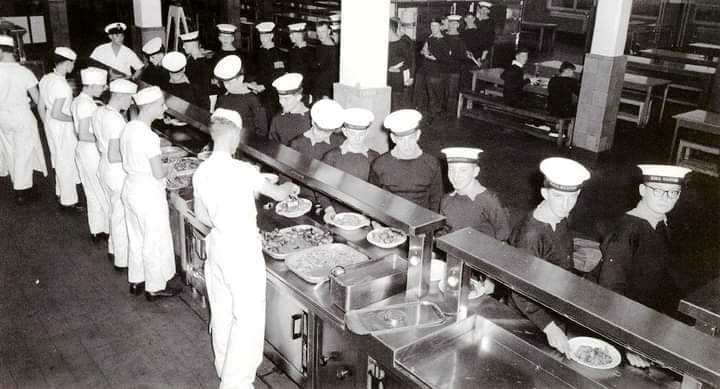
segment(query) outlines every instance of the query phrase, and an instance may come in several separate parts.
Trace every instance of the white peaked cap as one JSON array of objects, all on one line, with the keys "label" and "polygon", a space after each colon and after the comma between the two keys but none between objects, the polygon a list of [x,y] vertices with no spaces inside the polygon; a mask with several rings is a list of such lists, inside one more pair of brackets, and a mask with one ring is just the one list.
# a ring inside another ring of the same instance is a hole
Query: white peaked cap
[{"label": "white peaked cap", "polygon": [[150,55],[152,55],[157,53],[161,51],[163,44],[162,38],[158,37],[154,37],[156,38],[150,39],[144,46],[143,44],[142,50],[145,54]]},{"label": "white peaked cap", "polygon": [[217,108],[211,116],[211,119],[222,118],[227,120],[233,123],[239,128],[243,127],[242,119],[240,115],[237,111],[221,108]]},{"label": "white peaked cap", "polygon": [[449,21],[460,21],[462,17],[459,15],[450,15],[447,17]]},{"label": "white peaked cap", "polygon": [[94,67],[89,67],[81,70],[81,80],[83,85],[106,85],[108,72],[106,70]]},{"label": "white peaked cap", "polygon": [[128,80],[124,79],[117,79],[112,81],[109,85],[109,89],[111,93],[118,93],[133,94],[137,93],[137,84]]},{"label": "white peaked cap", "polygon": [[0,35],[0,45],[14,47],[14,41],[12,37],[5,35]]},{"label": "white peaked cap", "polygon": [[441,150],[442,153],[445,154],[448,163],[476,163],[479,158],[479,154],[483,152],[483,150],[479,148],[459,147],[449,147]]},{"label": "white peaked cap", "polygon": [[237,27],[235,25],[231,24],[219,24],[215,27],[222,33],[234,33],[237,29]]},{"label": "white peaked cap", "polygon": [[272,22],[263,22],[261,23],[260,23],[255,26],[257,30],[261,33],[269,33],[273,31],[276,25]]},{"label": "white peaked cap", "polygon": [[56,47],[54,50],[54,54],[58,55],[72,61],[75,61],[77,57],[77,54],[71,49],[67,47]]},{"label": "white peaked cap", "polygon": [[241,73],[242,69],[242,61],[239,56],[235,55],[229,55],[221,59],[216,65],[214,69],[214,75],[219,79],[225,81],[230,80],[236,77]]},{"label": "white peaked cap", "polygon": [[484,1],[482,1],[478,3],[478,7],[483,7],[490,8],[494,5],[492,3]]},{"label": "white peaked cap", "polygon": [[642,171],[644,182],[669,183],[674,184],[682,184],[686,175],[692,170],[688,168],[679,166],[671,165],[645,164],[637,165]]},{"label": "white peaked cap", "polygon": [[545,175],[545,179],[547,186],[559,190],[569,192],[574,192],[580,189],[584,181],[590,178],[590,172],[581,164],[571,159],[556,157],[552,157],[546,159],[541,162],[540,167],[541,172]]},{"label": "white peaked cap", "polygon": [[402,109],[390,113],[384,120],[384,127],[391,131],[394,134],[398,136],[404,136],[415,132],[422,118],[422,114],[414,109]]},{"label": "white peaked cap", "polygon": [[341,14],[337,13],[334,13],[329,15],[329,20],[332,22],[339,22],[341,19]]},{"label": "white peaked cap", "polygon": [[190,32],[183,34],[180,35],[180,39],[184,42],[194,41],[195,40],[199,39],[199,31],[192,31],[194,32]]},{"label": "white peaked cap", "polygon": [[311,118],[318,128],[322,130],[332,131],[342,127],[344,120],[344,110],[340,104],[334,100],[330,99],[322,99],[313,104],[311,111]]},{"label": "white peaked cap", "polygon": [[125,24],[121,22],[115,22],[107,25],[104,29],[105,33],[109,34],[111,30],[115,29],[119,29],[123,31],[125,31],[127,28],[126,24]]},{"label": "white peaked cap", "polygon": [[171,72],[177,72],[181,70],[186,67],[187,60],[185,55],[176,51],[167,53],[162,60],[162,66],[166,69]]},{"label": "white peaked cap", "polygon": [[370,110],[363,108],[349,108],[344,110],[344,127],[349,129],[362,130],[367,129],[371,125],[374,120],[374,114]]},{"label": "white peaked cap", "polygon": [[142,105],[151,103],[163,98],[163,92],[159,87],[155,86],[151,86],[146,88],[142,89],[136,93],[133,97],[137,105]]},{"label": "white peaked cap", "polygon": [[289,31],[292,32],[300,32],[305,30],[306,28],[306,23],[302,22],[298,23],[290,24],[288,26]]},{"label": "white peaked cap", "polygon": [[298,73],[287,73],[275,79],[272,83],[272,86],[277,89],[278,94],[292,94],[296,92],[300,89],[303,79],[302,75]]}]

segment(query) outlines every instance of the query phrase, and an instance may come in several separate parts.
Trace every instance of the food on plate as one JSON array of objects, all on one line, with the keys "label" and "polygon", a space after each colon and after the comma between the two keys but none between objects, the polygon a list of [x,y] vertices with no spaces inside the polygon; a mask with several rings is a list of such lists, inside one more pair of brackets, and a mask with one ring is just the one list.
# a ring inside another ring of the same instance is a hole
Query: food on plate
[{"label": "food on plate", "polygon": [[595,347],[586,345],[580,345],[574,352],[575,359],[580,362],[583,362],[589,365],[594,366],[604,366],[613,363],[613,359],[606,348]]},{"label": "food on plate", "polygon": [[332,236],[330,233],[314,227],[305,225],[307,226],[298,226],[287,228],[281,230],[275,229],[269,232],[262,232],[262,242],[264,250],[272,255],[283,255],[300,250],[332,242]]},{"label": "food on plate", "polygon": [[176,161],[173,165],[173,170],[176,172],[185,172],[192,171],[196,170],[199,165],[201,161],[197,158],[190,157],[186,158],[181,158]]},{"label": "food on plate", "polygon": [[288,267],[302,278],[309,282],[322,282],[328,278],[330,270],[338,266],[348,266],[369,260],[366,256],[348,246],[340,244],[331,244],[317,247],[297,253],[288,258]]},{"label": "food on plate", "polygon": [[362,227],[368,224],[368,220],[362,215],[354,213],[346,212],[336,214],[331,220],[332,224],[340,228],[347,229],[354,229]]},{"label": "food on plate", "polygon": [[290,199],[277,203],[276,208],[276,213],[282,216],[291,217],[297,217],[302,215],[308,212],[312,207],[312,203],[309,199],[291,197]]},{"label": "food on plate", "polygon": [[371,231],[371,240],[375,242],[379,243],[383,245],[392,245],[401,243],[405,241],[406,235],[401,231],[395,229],[389,228],[382,228]]}]

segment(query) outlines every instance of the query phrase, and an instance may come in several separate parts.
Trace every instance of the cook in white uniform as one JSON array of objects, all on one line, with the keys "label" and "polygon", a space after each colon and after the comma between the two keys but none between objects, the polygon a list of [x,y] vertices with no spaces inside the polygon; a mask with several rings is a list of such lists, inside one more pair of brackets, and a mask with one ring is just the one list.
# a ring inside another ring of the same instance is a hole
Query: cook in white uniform
[{"label": "cook in white uniform", "polygon": [[116,270],[126,269],[128,265],[128,235],[124,208],[121,198],[122,190],[126,174],[123,168],[120,150],[120,137],[126,124],[125,118],[121,112],[126,111],[132,103],[132,95],[137,92],[137,85],[129,80],[119,79],[111,82],[109,87],[111,95],[107,105],[99,107],[95,112],[92,119],[93,130],[95,135],[97,148],[100,153],[100,161],[98,171],[99,178],[109,200],[110,209],[109,220],[110,240],[112,244],[113,254],[109,256],[113,261]]},{"label": "cook in white uniform", "polygon": [[73,70],[76,57],[75,52],[66,47],[59,47],[54,50],[54,71],[42,77],[39,84],[40,100],[38,106],[38,110],[43,120],[51,156],[51,162],[56,174],[56,192],[63,210],[83,211],[84,209],[78,205],[78,195],[76,186],[80,181],[75,160],[75,152],[77,144],[77,138],[74,131],[70,107],[73,97],[71,88],[66,79],[66,75]]},{"label": "cook in white uniform", "polygon": [[[98,98],[105,90],[107,82],[107,70],[91,67],[81,70],[81,77],[83,88],[79,95],[72,101],[71,109],[75,130],[78,137],[78,143],[76,149],[76,163],[80,178],[86,198],[88,224],[92,240],[95,242],[102,238],[107,238],[109,230],[109,200],[106,193],[100,183],[98,176],[98,167],[100,159],[92,124],[92,117],[97,108],[94,98]],[[112,252],[111,242],[108,249]]]},{"label": "cook in white uniform", "polygon": [[216,370],[221,380],[220,388],[252,388],[256,371],[262,360],[265,318],[265,264],[261,249],[261,241],[256,224],[256,213],[255,194],[260,193],[279,201],[299,192],[299,187],[291,183],[276,185],[270,183],[262,177],[257,167],[232,157],[239,143],[242,124],[242,119],[236,111],[219,108],[213,114],[210,132],[214,142],[213,154],[200,165],[193,178],[195,211],[199,218],[213,229],[206,239],[207,261],[205,265],[205,277],[212,314],[211,319],[211,328]]},{"label": "cook in white uniform", "polygon": [[175,273],[175,262],[165,187],[166,173],[161,160],[160,139],[149,127],[153,120],[163,117],[165,109],[163,93],[159,87],[153,86],[141,90],[132,97],[139,108],[138,117],[127,124],[120,137],[120,148],[123,166],[127,174],[123,189],[122,198],[125,208],[129,240],[128,275],[131,293],[140,295],[144,287],[148,301],[164,297],[172,297],[180,291],[167,286],[167,282],[172,279]]},{"label": "cook in white uniform", "polygon": [[[110,40],[110,42],[97,46],[90,55],[90,58],[114,69],[124,73],[121,77],[136,79],[140,76],[144,64],[136,54],[135,52],[123,44],[124,40],[124,34],[127,28],[124,23],[116,22],[107,25],[104,30]],[[111,71],[111,79],[115,78]]]},{"label": "cook in white uniform", "polygon": [[29,199],[33,185],[33,171],[37,170],[47,176],[47,170],[38,133],[37,121],[30,108],[28,94],[36,104],[39,100],[37,86],[38,80],[31,71],[17,63],[14,56],[14,42],[11,36],[0,35],[0,102],[0,176],[5,176],[9,173],[12,181],[17,203],[23,203]]}]

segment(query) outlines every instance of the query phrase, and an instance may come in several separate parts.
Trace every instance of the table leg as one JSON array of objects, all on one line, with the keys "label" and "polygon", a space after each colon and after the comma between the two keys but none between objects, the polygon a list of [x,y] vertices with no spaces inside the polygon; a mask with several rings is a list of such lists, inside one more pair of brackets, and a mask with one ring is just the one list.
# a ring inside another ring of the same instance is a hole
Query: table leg
[{"label": "table leg", "polygon": [[645,127],[648,123],[651,115],[651,111],[652,95],[653,86],[649,86],[646,92],[645,102],[642,115],[641,122],[641,127]]},{"label": "table leg", "polygon": [[662,99],[661,109],[659,114],[658,123],[662,122],[668,93],[670,84],[666,84],[665,87],[663,95],[663,101]]},{"label": "table leg", "polygon": [[673,160],[673,154],[674,148],[678,133],[679,128],[681,124],[681,120],[677,118],[676,123],[676,124],[670,146],[669,160],[671,164]]},{"label": "table leg", "polygon": [[550,53],[554,51],[554,44],[556,33],[556,28],[552,28],[552,34],[551,39],[549,43],[550,48],[549,49]]},{"label": "table leg", "polygon": [[539,41],[538,48],[538,52],[541,53],[543,52],[544,32],[544,27],[540,27]]}]

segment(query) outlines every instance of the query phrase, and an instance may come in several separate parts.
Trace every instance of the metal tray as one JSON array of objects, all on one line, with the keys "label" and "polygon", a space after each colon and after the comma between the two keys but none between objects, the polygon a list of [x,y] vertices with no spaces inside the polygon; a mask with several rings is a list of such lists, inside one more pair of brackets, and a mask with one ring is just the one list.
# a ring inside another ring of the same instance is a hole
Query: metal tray
[{"label": "metal tray", "polygon": [[428,301],[415,301],[378,308],[373,308],[350,311],[345,314],[345,320],[347,328],[354,333],[360,335],[365,335],[369,334],[378,335],[394,331],[415,328],[421,328],[439,325],[445,322],[446,317],[436,304]]},{"label": "metal tray", "polygon": [[[291,271],[307,282],[316,284],[328,280],[330,271],[337,266],[347,266],[368,261],[368,257],[347,245],[338,243],[333,243],[310,248],[295,253],[286,257],[286,264]],[[309,264],[314,264],[312,268],[308,268]]]},{"label": "metal tray", "polygon": [[[266,250],[265,244],[263,244],[263,252],[265,253],[274,259],[279,260],[283,260],[289,256],[293,254],[316,246],[307,247],[294,250],[284,253],[276,253]],[[326,234],[327,232],[317,227],[310,225],[304,224],[293,226],[278,230],[279,233],[286,233],[294,229],[308,230],[312,230],[316,233],[321,234]],[[331,235],[328,235],[328,238],[321,243],[326,244],[332,243],[333,240]]]},{"label": "metal tray", "polygon": [[363,308],[371,304],[404,291],[406,286],[407,261],[396,254],[391,254],[377,260],[344,267],[336,267],[330,271],[330,293],[333,303],[345,311]]}]

